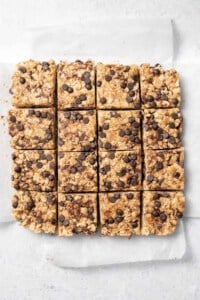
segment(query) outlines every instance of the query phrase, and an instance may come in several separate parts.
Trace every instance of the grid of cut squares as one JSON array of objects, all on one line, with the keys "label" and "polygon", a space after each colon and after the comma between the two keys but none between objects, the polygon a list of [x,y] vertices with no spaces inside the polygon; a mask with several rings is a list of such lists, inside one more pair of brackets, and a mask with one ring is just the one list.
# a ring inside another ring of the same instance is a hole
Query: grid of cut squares
[{"label": "grid of cut squares", "polygon": [[[41,62],[31,60],[18,64],[12,78],[11,92],[14,105],[17,109],[10,110],[8,121],[12,147],[16,149],[13,154],[13,186],[18,190],[13,199],[13,214],[22,225],[36,232],[55,233],[58,221],[58,235],[70,236],[76,233],[94,233],[97,228],[97,195],[99,191],[99,205],[102,234],[111,236],[115,235],[128,236],[135,234],[152,234],[165,235],[174,232],[178,219],[182,217],[184,208],[184,197],[182,191],[184,187],[184,154],[181,141],[182,125],[182,118],[180,110],[180,95],[179,74],[174,70],[165,71],[158,64],[153,67],[145,63],[139,68],[134,65],[126,66],[118,64],[97,64],[95,77],[95,67],[92,61],[83,62],[78,60],[72,63],[61,61],[57,67],[54,61]],[[57,75],[57,112],[53,107],[55,103],[56,77]],[[58,199],[53,192],[58,188]],[[58,207],[58,220],[55,219]],[[55,123],[57,113],[57,131]],[[57,159],[54,149],[57,149]],[[58,178],[55,177],[58,169]],[[142,183],[142,172],[144,179]]]}]

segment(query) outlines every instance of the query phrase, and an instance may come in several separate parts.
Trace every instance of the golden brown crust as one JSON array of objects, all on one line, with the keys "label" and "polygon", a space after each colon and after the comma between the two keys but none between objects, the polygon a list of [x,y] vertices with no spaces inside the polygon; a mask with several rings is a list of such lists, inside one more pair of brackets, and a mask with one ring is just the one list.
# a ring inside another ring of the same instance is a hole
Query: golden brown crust
[{"label": "golden brown crust", "polygon": [[71,108],[87,108],[85,109],[91,108],[95,108],[95,92],[94,88],[95,82],[95,74],[94,65],[92,61],[89,60],[85,62],[79,61],[71,62],[61,61],[58,66],[57,79],[58,101],[58,109],[63,110]]},{"label": "golden brown crust", "polygon": [[169,149],[181,147],[182,120],[180,109],[176,108],[170,109],[144,109],[143,136],[143,140],[144,148],[149,149]]},{"label": "golden brown crust", "polygon": [[12,94],[12,102],[13,106],[18,107],[50,107],[54,106],[54,102],[56,86],[56,66],[55,61],[51,60],[47,62],[41,62],[33,60],[27,60],[29,61],[22,62],[17,65],[14,73],[12,77],[12,82],[10,90]]},{"label": "golden brown crust", "polygon": [[55,160],[55,150],[15,150],[13,154],[13,164],[12,177],[12,181],[14,188],[23,190],[38,191],[55,191],[56,187],[56,175],[55,167],[56,169]]},{"label": "golden brown crust", "polygon": [[176,229],[179,218],[182,218],[185,206],[185,201],[183,192],[179,191],[175,192],[163,191],[154,192],[156,191],[144,191],[143,194],[143,205],[142,224],[142,228],[141,233],[144,235],[154,234],[159,235],[165,235],[172,234]]},{"label": "golden brown crust", "polygon": [[141,150],[135,150],[133,151],[121,151],[99,152],[99,179],[100,191],[114,191],[125,190],[123,191],[130,190],[141,190]]},{"label": "golden brown crust", "polygon": [[93,110],[86,111],[58,111],[58,147],[59,151],[92,151],[96,150],[97,143],[96,138],[96,112]]},{"label": "golden brown crust", "polygon": [[57,219],[56,215],[56,211],[57,193],[47,193],[43,192],[43,193],[32,191],[19,191],[13,196],[12,203],[12,213],[16,220],[20,222],[22,226],[26,228],[37,233],[42,233],[40,232],[49,233],[55,233],[56,229]]},{"label": "golden brown crust", "polygon": [[106,64],[98,63],[96,67],[97,77],[97,105],[99,109],[110,109],[115,108],[119,109],[124,108],[136,109],[140,109],[139,86],[139,76],[138,67],[135,65],[126,66],[119,64]]},{"label": "golden brown crust", "polygon": [[92,234],[96,232],[97,226],[97,194],[70,194],[58,193],[58,232],[59,236],[71,236],[74,234],[82,233],[87,234]]},{"label": "golden brown crust", "polygon": [[116,235],[121,236],[130,236],[133,234],[140,234],[140,192],[118,192],[114,193],[100,193],[99,196],[100,211],[101,225],[101,232],[103,235],[114,236]]},{"label": "golden brown crust", "polygon": [[172,69],[170,70],[164,71],[162,67],[158,64],[153,67],[148,64],[142,64],[140,68],[140,79],[141,95],[142,101],[144,108],[162,108],[179,107],[181,102],[180,89],[179,75],[176,70]]},{"label": "golden brown crust", "polygon": [[12,136],[11,142],[11,146],[16,149],[55,149],[55,109],[51,108],[39,108],[37,109],[13,109],[9,110],[8,115],[9,134]]},{"label": "golden brown crust", "polygon": [[144,179],[143,186],[144,190],[183,190],[184,186],[184,152],[182,148],[181,149],[165,150],[145,150],[145,166],[144,173],[145,177]]},{"label": "golden brown crust", "polygon": [[96,152],[63,152],[59,151],[58,154],[58,192],[88,192],[97,191],[97,157]]},{"label": "golden brown crust", "polygon": [[140,120],[140,115],[141,117],[140,111],[125,111],[120,110],[116,111],[98,111],[98,128],[99,146],[100,150],[124,150],[141,149],[141,143]]}]

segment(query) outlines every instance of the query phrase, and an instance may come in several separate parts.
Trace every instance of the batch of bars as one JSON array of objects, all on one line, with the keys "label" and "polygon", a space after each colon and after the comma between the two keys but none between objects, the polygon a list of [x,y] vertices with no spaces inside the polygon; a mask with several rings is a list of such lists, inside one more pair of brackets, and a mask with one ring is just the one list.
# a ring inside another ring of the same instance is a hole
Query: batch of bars
[{"label": "batch of bars", "polygon": [[18,64],[14,72],[10,91],[14,108],[9,111],[8,116],[9,132],[11,136],[11,145],[14,149],[12,157],[13,163],[12,182],[16,192],[12,200],[13,214],[17,221],[34,232],[42,232],[68,236],[80,233],[91,234],[96,232],[100,225],[102,235],[112,236],[116,235],[123,236],[156,234],[157,235],[166,235],[174,232],[179,218],[183,217],[184,205],[184,154],[181,141],[182,119],[180,108],[181,99],[180,95],[179,74],[174,70],[165,70],[158,64],[152,67],[148,64],[126,66],[119,64],[95,64],[91,61],[83,62],[79,60],[72,63],[61,61],[57,66],[54,61],[44,62],[30,60]]}]

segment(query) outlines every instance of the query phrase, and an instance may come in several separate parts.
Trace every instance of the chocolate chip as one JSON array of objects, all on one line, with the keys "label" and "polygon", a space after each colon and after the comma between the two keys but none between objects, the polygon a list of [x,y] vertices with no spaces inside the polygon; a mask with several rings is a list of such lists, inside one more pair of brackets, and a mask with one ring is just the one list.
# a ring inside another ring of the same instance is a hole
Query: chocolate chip
[{"label": "chocolate chip", "polygon": [[85,153],[81,153],[78,158],[78,160],[83,161],[85,160],[86,156],[86,154]]},{"label": "chocolate chip", "polygon": [[177,105],[179,101],[177,100],[179,99],[172,99],[172,103],[175,105]]},{"label": "chocolate chip", "polygon": [[126,168],[122,168],[119,173],[118,176],[121,177],[125,176],[127,172]]},{"label": "chocolate chip", "polygon": [[112,148],[112,147],[111,143],[107,142],[105,144],[105,149],[107,149],[108,150]]},{"label": "chocolate chip", "polygon": [[37,223],[40,224],[44,221],[43,220],[41,216],[37,216],[36,220],[37,218]]},{"label": "chocolate chip", "polygon": [[125,89],[127,85],[126,82],[121,82],[120,87],[123,89]]},{"label": "chocolate chip", "polygon": [[69,201],[73,201],[73,196],[71,195],[66,195],[65,198],[65,200]]},{"label": "chocolate chip", "polygon": [[113,77],[115,75],[115,71],[111,69],[110,72],[110,73]]},{"label": "chocolate chip", "polygon": [[176,142],[176,141],[175,137],[171,136],[170,136],[168,140],[171,144],[175,144]]},{"label": "chocolate chip", "polygon": [[104,123],[102,128],[104,129],[102,130],[108,130],[109,128],[109,124],[108,123]]},{"label": "chocolate chip", "polygon": [[150,184],[154,179],[154,178],[152,174],[148,174],[150,175],[147,175],[146,179]]},{"label": "chocolate chip", "polygon": [[133,98],[129,96],[127,96],[126,99],[127,102],[129,103],[133,102]]},{"label": "chocolate chip", "polygon": [[139,76],[137,75],[133,75],[132,79],[136,82],[139,80]]},{"label": "chocolate chip", "polygon": [[20,77],[20,82],[21,84],[25,84],[26,81],[24,77]]},{"label": "chocolate chip", "polygon": [[153,210],[151,214],[152,214],[153,217],[159,217],[160,213],[159,210]]},{"label": "chocolate chip", "polygon": [[179,172],[175,172],[173,175],[174,178],[179,178],[180,177],[180,173]]},{"label": "chocolate chip", "polygon": [[37,168],[40,169],[44,166],[43,165],[42,162],[37,162],[36,165]]},{"label": "chocolate chip", "polygon": [[134,198],[134,197],[133,193],[128,193],[127,195],[127,199],[130,200]]},{"label": "chocolate chip", "polygon": [[63,226],[67,227],[68,226],[69,226],[70,223],[68,219],[66,219],[62,222]]},{"label": "chocolate chip", "polygon": [[138,221],[137,220],[131,223],[132,228],[137,228],[138,226]]},{"label": "chocolate chip", "polygon": [[15,199],[12,203],[12,207],[15,208],[19,207],[18,206],[18,201]]},{"label": "chocolate chip", "polygon": [[37,116],[39,118],[41,115],[40,111],[35,111],[36,118]]},{"label": "chocolate chip", "polygon": [[58,219],[60,223],[63,223],[65,219],[64,214],[63,216],[62,214],[58,216]]},{"label": "chocolate chip", "polygon": [[134,121],[135,123],[135,118],[131,116],[131,117],[128,118],[128,122],[132,124]]},{"label": "chocolate chip", "polygon": [[132,82],[129,82],[127,85],[128,89],[131,90],[133,89],[134,85]]},{"label": "chocolate chip", "polygon": [[153,74],[156,75],[160,75],[160,70],[158,69],[153,69]]},{"label": "chocolate chip", "polygon": [[129,95],[130,97],[134,97],[135,95],[135,91],[131,90],[133,91],[130,91]]},{"label": "chocolate chip", "polygon": [[19,70],[21,73],[26,73],[27,71],[25,67],[23,66],[21,66],[20,65]]},{"label": "chocolate chip", "polygon": [[117,216],[115,219],[116,222],[119,223],[123,221],[124,219],[124,217],[122,216]]},{"label": "chocolate chip", "polygon": [[171,116],[174,120],[178,119],[179,118],[177,114],[176,113],[172,113]]},{"label": "chocolate chip", "polygon": [[49,171],[46,171],[46,170],[42,172],[42,176],[45,178],[49,177],[50,175]]},{"label": "chocolate chip", "polygon": [[67,89],[68,94],[69,93],[73,93],[74,89],[73,91],[73,88],[68,86]]},{"label": "chocolate chip", "polygon": [[77,98],[75,101],[76,104],[79,105],[80,105],[82,101],[81,100],[80,98]]},{"label": "chocolate chip", "polygon": [[101,104],[105,104],[107,101],[108,100],[104,97],[100,98],[100,100]]},{"label": "chocolate chip", "polygon": [[63,90],[66,91],[68,90],[68,85],[67,84],[63,84],[62,87]]},{"label": "chocolate chip", "polygon": [[136,109],[140,109],[140,103],[134,103],[134,108]]},{"label": "chocolate chip", "polygon": [[91,90],[92,89],[92,85],[88,83],[88,84],[85,85],[85,86],[87,90]]},{"label": "chocolate chip", "polygon": [[20,166],[16,166],[14,170],[16,173],[21,173],[21,167]]},{"label": "chocolate chip", "polygon": [[158,208],[161,207],[161,202],[156,200],[154,204],[156,205],[154,206]]},{"label": "chocolate chip", "polygon": [[112,203],[114,203],[118,200],[113,196],[109,198],[109,201]]},{"label": "chocolate chip", "polygon": [[169,122],[169,128],[174,129],[175,127],[175,123],[171,122]]},{"label": "chocolate chip", "polygon": [[35,207],[35,205],[33,201],[34,200],[29,200],[31,201],[27,202],[25,208],[30,211]]},{"label": "chocolate chip", "polygon": [[58,145],[61,146],[65,144],[65,142],[60,138],[58,138]]},{"label": "chocolate chip", "polygon": [[88,117],[84,117],[83,119],[83,123],[86,124],[90,123],[89,122],[89,118]]},{"label": "chocolate chip", "polygon": [[131,135],[132,131],[130,129],[126,129],[125,132],[126,135],[129,136]]},{"label": "chocolate chip", "polygon": [[93,158],[90,158],[89,162],[92,166],[93,165],[96,163],[96,159],[92,157]]},{"label": "chocolate chip", "polygon": [[176,215],[178,218],[182,218],[183,217],[183,213],[179,211],[177,211]]},{"label": "chocolate chip", "polygon": [[126,185],[125,184],[123,181],[119,180],[117,184],[118,187],[122,188]]},{"label": "chocolate chip", "polygon": [[127,65],[126,67],[125,65],[124,72],[128,72],[130,70],[130,66]]},{"label": "chocolate chip", "polygon": [[135,128],[139,128],[140,126],[140,124],[139,123],[135,121],[133,124],[134,129]]},{"label": "chocolate chip", "polygon": [[87,81],[87,79],[89,79],[91,75],[90,72],[86,71],[82,74],[81,79],[83,81]]},{"label": "chocolate chip", "polygon": [[112,77],[109,75],[105,75],[105,79],[108,83],[109,82],[112,80]]},{"label": "chocolate chip", "polygon": [[120,130],[119,132],[119,136],[122,137],[124,137],[126,134],[124,130]]},{"label": "chocolate chip", "polygon": [[107,223],[109,224],[113,224],[114,223],[114,219],[111,217],[107,219]]},{"label": "chocolate chip", "polygon": [[159,193],[155,193],[153,197],[153,200],[155,200],[159,199],[161,195]]},{"label": "chocolate chip", "polygon": [[12,115],[10,117],[10,121],[14,123],[15,121],[16,123],[16,117]]},{"label": "chocolate chip", "polygon": [[49,63],[47,62],[42,62],[42,70],[45,71],[49,70]]},{"label": "chocolate chip", "polygon": [[97,81],[97,87],[101,87],[102,83],[102,81]]},{"label": "chocolate chip", "polygon": [[87,208],[88,214],[93,214],[94,210],[94,208],[92,207],[90,207],[88,209]]},{"label": "chocolate chip", "polygon": [[153,102],[154,101],[154,97],[150,95],[146,97],[146,100],[149,102]]},{"label": "chocolate chip", "polygon": [[41,117],[43,118],[47,118],[47,112],[43,111],[41,113]]},{"label": "chocolate chip", "polygon": [[115,152],[110,152],[109,154],[109,158],[112,159],[116,158],[115,157]]},{"label": "chocolate chip", "polygon": [[116,213],[118,216],[122,216],[124,213],[121,209],[117,209],[116,212]]},{"label": "chocolate chip", "polygon": [[49,175],[48,179],[51,181],[54,181],[55,178],[54,175]]},{"label": "chocolate chip", "polygon": [[76,167],[71,167],[70,172],[72,174],[78,173],[76,172],[78,171]]},{"label": "chocolate chip", "polygon": [[158,171],[162,169],[163,169],[163,163],[159,161],[157,161],[155,167],[156,165],[156,170]]},{"label": "chocolate chip", "polygon": [[169,134],[166,132],[163,133],[163,138],[165,139],[169,138]]},{"label": "chocolate chip", "polygon": [[165,213],[161,213],[160,216],[161,221],[165,222],[167,219],[167,215]]},{"label": "chocolate chip", "polygon": [[138,183],[138,179],[136,175],[134,175],[128,179],[128,183],[133,186],[136,186]]}]

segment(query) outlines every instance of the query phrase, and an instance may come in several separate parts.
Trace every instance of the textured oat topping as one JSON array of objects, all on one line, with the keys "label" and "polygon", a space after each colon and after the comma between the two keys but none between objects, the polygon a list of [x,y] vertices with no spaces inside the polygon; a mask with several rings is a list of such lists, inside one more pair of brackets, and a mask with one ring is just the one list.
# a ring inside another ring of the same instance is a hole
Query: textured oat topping
[{"label": "textured oat topping", "polygon": [[104,110],[98,112],[98,130],[99,146],[100,150],[124,150],[141,149],[141,138],[140,125],[141,127],[140,120],[140,111],[132,111],[134,110],[124,111],[120,110],[116,111],[102,111]]},{"label": "textured oat topping", "polygon": [[58,147],[59,151],[92,151],[96,150],[97,145],[96,136],[96,112],[93,110],[86,111],[58,111]]},{"label": "textured oat topping", "polygon": [[55,233],[57,221],[56,213],[57,193],[50,193],[30,191],[19,191],[13,196],[12,203],[12,213],[16,220],[20,222],[22,226],[23,226],[37,233],[42,233],[40,232],[49,233]]},{"label": "textured oat topping", "polygon": [[119,109],[123,108],[136,109],[140,109],[139,84],[139,76],[138,67],[135,65],[126,66],[119,64],[109,64],[105,65],[105,64],[100,63],[96,65],[97,79],[97,105],[99,109],[110,109],[115,108]]},{"label": "textured oat topping", "polygon": [[153,67],[148,64],[143,64],[140,68],[140,79],[141,95],[142,103],[145,108],[162,108],[179,107],[180,105],[181,97],[180,92],[180,88],[179,75],[176,70],[172,69],[166,71],[158,64]]},{"label": "textured oat topping", "polygon": [[145,177],[144,179],[143,186],[144,190],[183,190],[184,186],[184,152],[182,148],[181,149],[165,150],[146,150],[145,155],[145,164],[144,173]]},{"label": "textured oat topping", "polygon": [[58,192],[88,192],[97,191],[97,156],[96,152],[63,152],[61,150],[58,154]]},{"label": "textured oat topping", "polygon": [[55,150],[15,150],[12,157],[13,161],[12,180],[13,185],[15,189],[38,191],[55,191],[56,187],[55,164]]},{"label": "textured oat topping", "polygon": [[144,109],[143,136],[143,142],[144,148],[149,149],[168,149],[177,148],[181,146],[182,121],[181,111],[177,108],[170,109]]},{"label": "textured oat topping", "polygon": [[41,62],[33,60],[29,60],[18,64],[14,73],[12,77],[12,81],[10,91],[12,95],[12,102],[13,106],[18,107],[50,107],[54,106],[54,102],[56,86],[56,66],[55,61],[51,60],[47,62]]},{"label": "textured oat topping", "polygon": [[55,110],[52,108],[40,108],[38,109],[10,109],[8,115],[9,133],[12,137],[11,142],[11,146],[16,149],[55,149]]},{"label": "textured oat topping", "polygon": [[104,235],[113,236],[117,235],[120,236],[130,236],[133,234],[140,234],[140,192],[117,192],[113,193],[100,193],[99,196],[100,211],[101,227],[101,233]]},{"label": "textured oat topping", "polygon": [[99,152],[99,181],[100,191],[111,191],[141,190],[141,150],[136,150],[132,151],[121,151]]},{"label": "textured oat topping", "polygon": [[72,194],[58,193],[58,234],[61,236],[71,236],[74,234],[82,233],[87,234],[92,234],[96,232],[97,226],[97,194]]},{"label": "textured oat topping", "polygon": [[172,234],[176,230],[177,224],[179,219],[182,218],[185,206],[185,201],[184,197],[183,192],[179,191],[174,192],[164,191],[154,192],[156,191],[143,191],[143,207],[142,224],[142,228],[141,233],[144,235],[154,234],[159,235],[165,235]]},{"label": "textured oat topping", "polygon": [[95,87],[94,89],[95,81],[95,71],[93,62],[89,60],[85,62],[78,60],[72,63],[63,61],[62,60],[58,66],[57,78],[58,100],[58,109],[60,110],[72,108],[86,108],[86,109],[95,107]]}]

